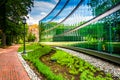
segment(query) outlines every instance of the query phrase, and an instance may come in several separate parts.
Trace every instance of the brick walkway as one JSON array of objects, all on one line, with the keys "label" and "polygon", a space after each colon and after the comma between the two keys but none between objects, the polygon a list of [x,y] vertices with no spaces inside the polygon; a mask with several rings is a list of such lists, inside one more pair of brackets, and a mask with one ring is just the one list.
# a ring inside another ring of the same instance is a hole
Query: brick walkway
[{"label": "brick walkway", "polygon": [[8,48],[4,49],[1,49],[0,47],[0,80],[30,80],[28,76],[21,63],[18,58],[17,53],[18,47],[20,46],[16,45],[14,46],[12,46]]}]

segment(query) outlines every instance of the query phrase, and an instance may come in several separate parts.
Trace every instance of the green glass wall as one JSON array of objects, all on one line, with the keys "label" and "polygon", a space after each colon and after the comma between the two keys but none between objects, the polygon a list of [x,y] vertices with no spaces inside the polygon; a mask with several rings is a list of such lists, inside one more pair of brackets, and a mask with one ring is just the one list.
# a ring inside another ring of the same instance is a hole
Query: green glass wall
[{"label": "green glass wall", "polygon": [[[120,10],[118,10],[111,14],[93,22],[90,24],[76,30],[72,31],[74,29],[77,27],[87,24],[90,20],[94,19],[99,16],[106,12],[107,11],[113,8],[117,5],[120,5],[120,0],[83,0],[82,4],[79,7],[71,16],[62,23],[60,24],[56,22],[40,22],[40,26],[42,30],[41,35],[41,42],[65,42],[65,43],[69,42],[73,42],[74,44],[67,44],[67,46],[71,46],[83,48],[90,49],[98,51],[105,52],[109,54],[111,54],[120,55],[120,19]],[[75,7],[75,4],[74,6],[71,7]],[[51,28],[56,27],[53,29]],[[64,18],[66,16],[65,14]],[[74,43],[75,41],[76,43]],[[62,13],[63,15],[63,12]],[[67,33],[68,32],[70,33]]]}]

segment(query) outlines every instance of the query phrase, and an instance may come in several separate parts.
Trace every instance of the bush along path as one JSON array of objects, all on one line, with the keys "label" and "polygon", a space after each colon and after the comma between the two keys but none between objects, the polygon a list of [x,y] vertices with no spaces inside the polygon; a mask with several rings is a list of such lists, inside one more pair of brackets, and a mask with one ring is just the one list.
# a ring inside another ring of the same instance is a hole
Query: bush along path
[{"label": "bush along path", "polygon": [[[119,80],[119,79],[112,77],[112,75],[108,73],[105,73],[98,68],[95,67],[89,63],[77,57],[71,55],[63,51],[56,49],[54,49],[48,46],[36,45],[40,47],[37,48],[34,48],[34,50],[30,52],[28,52],[27,56],[23,56],[25,60],[30,62],[34,66],[35,66],[38,72],[43,74],[44,76],[42,77],[44,77],[48,80]],[[34,46],[33,44],[32,46]]]}]

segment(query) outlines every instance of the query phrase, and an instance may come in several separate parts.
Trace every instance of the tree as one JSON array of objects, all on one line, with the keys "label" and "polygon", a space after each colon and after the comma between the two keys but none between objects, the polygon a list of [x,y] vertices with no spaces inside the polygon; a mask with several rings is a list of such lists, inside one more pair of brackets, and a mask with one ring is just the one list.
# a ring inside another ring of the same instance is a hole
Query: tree
[{"label": "tree", "polygon": [[[5,46],[8,39],[9,41],[11,37],[10,36],[11,34],[15,36],[18,36],[19,34],[19,30],[22,30],[20,29],[21,27],[21,23],[22,21],[21,16],[27,16],[28,12],[30,11],[32,6],[33,6],[33,0],[3,0],[2,3],[0,1],[0,10],[3,10],[1,11],[0,12],[0,28],[2,39],[2,45]],[[5,39],[8,38],[7,40]]]},{"label": "tree", "polygon": [[35,41],[36,37],[35,38],[35,34],[29,33],[28,38],[28,42],[30,42]]}]

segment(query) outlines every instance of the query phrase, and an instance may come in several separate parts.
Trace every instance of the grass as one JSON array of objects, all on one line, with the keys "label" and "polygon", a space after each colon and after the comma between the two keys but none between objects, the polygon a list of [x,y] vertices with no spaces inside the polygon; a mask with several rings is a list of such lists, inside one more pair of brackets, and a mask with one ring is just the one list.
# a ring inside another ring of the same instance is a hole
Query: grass
[{"label": "grass", "polygon": [[[48,46],[43,46],[39,44],[28,44],[26,47],[27,50],[32,50],[32,51],[27,53],[27,57],[26,55],[23,55],[23,57],[24,59],[29,61],[33,63],[32,64],[36,67],[38,71],[44,75],[47,79],[48,80],[64,80],[64,78],[60,75],[56,75],[51,71],[49,67],[44,64],[44,63],[39,60],[40,57],[44,55],[49,53],[50,52],[52,48]],[[19,51],[23,50],[22,49],[22,47],[20,47]]]},{"label": "grass", "polygon": [[[26,47],[26,51],[38,49],[38,48],[43,45],[36,43],[27,43],[25,47]],[[21,45],[21,46],[18,50],[18,52],[22,52],[23,50],[23,45]]]}]

